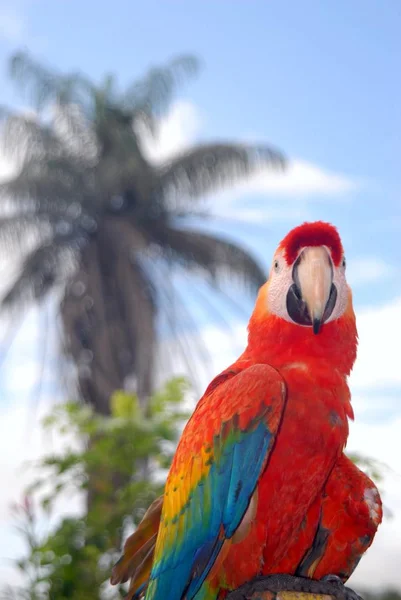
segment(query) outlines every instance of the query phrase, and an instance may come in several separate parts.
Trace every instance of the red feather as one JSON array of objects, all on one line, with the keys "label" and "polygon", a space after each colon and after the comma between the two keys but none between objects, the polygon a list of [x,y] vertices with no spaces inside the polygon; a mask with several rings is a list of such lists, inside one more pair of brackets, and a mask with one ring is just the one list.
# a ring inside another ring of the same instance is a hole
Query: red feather
[{"label": "red feather", "polygon": [[304,223],[290,231],[280,244],[280,248],[284,250],[287,263],[292,264],[296,259],[301,248],[312,246],[320,246],[325,245],[330,249],[333,261],[336,266],[339,266],[343,253],[343,249],[340,237],[336,228],[329,223],[321,221]]}]

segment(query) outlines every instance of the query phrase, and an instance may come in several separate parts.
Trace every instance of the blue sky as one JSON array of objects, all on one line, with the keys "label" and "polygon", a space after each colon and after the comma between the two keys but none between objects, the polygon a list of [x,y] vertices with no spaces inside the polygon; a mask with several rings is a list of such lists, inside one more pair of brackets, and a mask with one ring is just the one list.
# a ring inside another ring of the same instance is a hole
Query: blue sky
[{"label": "blue sky", "polygon": [[[21,47],[64,71],[81,70],[99,81],[105,72],[115,72],[123,86],[143,74],[150,65],[160,64],[177,54],[190,52],[198,56],[204,65],[199,77],[185,86],[166,121],[161,141],[148,149],[158,158],[204,138],[250,139],[275,144],[294,161],[288,175],[279,181],[267,175],[254,179],[248,186],[209,198],[209,206],[226,220],[217,219],[210,227],[237,238],[255,252],[267,269],[274,246],[289,229],[304,219],[327,219],[339,227],[347,253],[360,331],[360,357],[352,381],[357,422],[352,430],[350,444],[391,463],[396,473],[401,473],[401,462],[394,459],[401,440],[401,380],[395,355],[399,352],[401,312],[401,181],[399,164],[401,153],[401,52],[401,3],[397,0],[338,0],[334,2],[269,0],[166,0],[134,2],[0,0],[0,103],[25,107],[28,102],[16,94],[6,75],[6,59],[12,51]],[[29,385],[35,380],[36,350],[30,344],[38,338],[38,321],[34,313],[23,327],[2,375],[0,406],[5,422],[16,425],[26,407]],[[244,344],[245,318],[229,313],[239,331],[235,341],[217,328],[213,315],[201,309],[193,299],[193,306],[203,328],[206,343],[216,348],[214,369],[223,368]],[[363,576],[375,570],[401,586],[399,570],[391,557],[401,549],[394,541],[395,531],[401,532],[401,517],[382,527],[384,533],[360,567]],[[386,479],[386,495],[393,511],[401,502],[401,478]],[[0,513],[0,530],[5,532],[7,544],[14,547],[5,510]],[[9,466],[10,488],[17,488]],[[41,451],[39,441],[30,452]],[[11,411],[19,399],[18,414]],[[27,458],[19,451],[18,459]]]},{"label": "blue sky", "polygon": [[[322,165],[362,183],[350,195],[352,205],[332,204],[321,215],[340,224],[345,243],[359,251],[366,250],[365,236],[369,236],[369,249],[391,262],[399,262],[401,251],[398,240],[401,229],[399,158],[401,154],[401,112],[398,107],[401,94],[401,47],[400,37],[401,7],[398,1],[342,0],[336,2],[242,1],[180,1],[114,2],[112,11],[110,3],[72,0],[68,2],[0,0],[0,17],[4,30],[10,22],[15,24],[0,36],[0,58],[5,72],[5,59],[14,47],[27,47],[40,57],[63,70],[80,69],[98,79],[106,72],[116,72],[123,85],[143,73],[149,65],[163,63],[169,56],[190,51],[202,58],[204,67],[198,80],[186,86],[183,91],[205,116],[201,137],[229,137],[247,135],[276,144],[291,156]],[[5,74],[0,81],[2,103],[18,100]]]}]

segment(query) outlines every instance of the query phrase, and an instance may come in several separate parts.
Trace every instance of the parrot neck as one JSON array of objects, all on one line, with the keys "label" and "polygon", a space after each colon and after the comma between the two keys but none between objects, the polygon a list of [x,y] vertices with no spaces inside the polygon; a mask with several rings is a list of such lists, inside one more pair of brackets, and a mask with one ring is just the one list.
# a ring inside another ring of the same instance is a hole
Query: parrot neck
[{"label": "parrot neck", "polygon": [[344,377],[348,376],[352,368],[356,357],[357,343],[357,334],[355,318],[351,302],[343,316],[336,320],[323,325],[319,334],[315,335],[310,327],[304,327],[285,320],[267,312],[265,302],[261,303],[259,298],[252,315],[248,327],[248,344],[242,358],[253,362],[267,363],[274,367],[279,369],[294,363],[300,363],[317,366],[326,365],[340,373]]}]

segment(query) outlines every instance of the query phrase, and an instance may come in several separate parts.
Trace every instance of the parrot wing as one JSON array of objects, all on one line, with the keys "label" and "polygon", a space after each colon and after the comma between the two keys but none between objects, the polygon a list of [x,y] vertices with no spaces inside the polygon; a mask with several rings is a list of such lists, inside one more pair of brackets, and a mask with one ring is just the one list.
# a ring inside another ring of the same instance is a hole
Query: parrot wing
[{"label": "parrot wing", "polygon": [[371,544],[382,518],[382,505],[379,492],[371,479],[362,472],[347,456],[342,455],[336,464],[326,484],[325,489],[320,520],[313,544],[306,555],[299,571],[303,568],[302,575],[319,579],[330,572],[338,575],[344,582],[350,577],[362,556]]},{"label": "parrot wing", "polygon": [[176,452],[166,485],[160,526],[155,551],[153,566],[146,596],[146,600],[182,599],[191,600],[198,591],[218,556],[224,542],[232,537],[240,525],[270,454],[282,419],[286,398],[286,390],[284,381],[278,372],[268,365],[260,364],[241,370],[234,366],[215,379],[209,386],[184,431]]},{"label": "parrot wing", "polygon": [[[163,500],[163,495],[154,501],[148,509],[134,533],[129,536],[125,542],[123,555],[118,561],[113,568],[110,584],[125,583],[130,578],[137,580],[143,578],[142,573],[146,582],[150,573],[150,565],[146,574],[146,570],[149,554],[152,559],[158,531]],[[131,585],[135,590],[134,584],[132,580]]]}]

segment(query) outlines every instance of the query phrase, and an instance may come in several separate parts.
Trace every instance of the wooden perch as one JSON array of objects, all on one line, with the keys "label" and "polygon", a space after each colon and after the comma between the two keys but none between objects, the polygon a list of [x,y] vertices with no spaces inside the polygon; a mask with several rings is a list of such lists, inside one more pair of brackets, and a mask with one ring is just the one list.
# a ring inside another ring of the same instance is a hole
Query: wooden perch
[{"label": "wooden perch", "polygon": [[349,588],[335,582],[330,582],[318,581],[305,578],[286,575],[271,575],[273,576],[258,577],[234,591],[227,596],[227,600],[358,600],[362,600],[358,595]]}]

